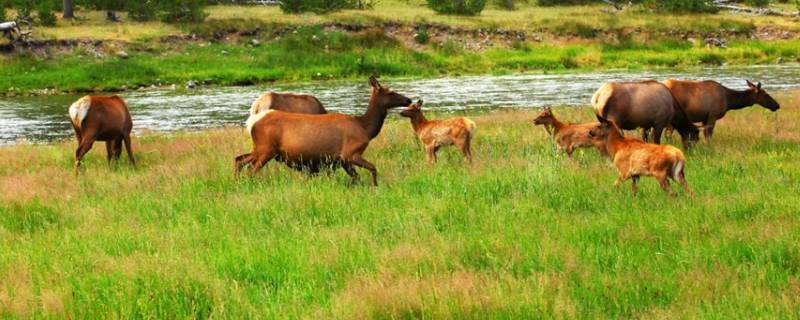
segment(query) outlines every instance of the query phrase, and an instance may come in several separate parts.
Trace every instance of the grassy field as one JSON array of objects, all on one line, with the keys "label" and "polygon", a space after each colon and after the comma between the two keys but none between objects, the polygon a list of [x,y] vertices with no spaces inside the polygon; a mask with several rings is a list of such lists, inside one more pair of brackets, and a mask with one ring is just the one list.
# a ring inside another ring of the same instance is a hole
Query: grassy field
[{"label": "grassy field", "polygon": [[[210,15],[207,22],[200,24],[172,25],[159,22],[134,22],[112,23],[104,21],[102,12],[80,11],[75,21],[60,21],[57,27],[36,29],[35,34],[38,39],[109,40],[101,45],[52,46],[21,54],[0,54],[0,94],[117,91],[145,86],[182,86],[191,79],[209,85],[243,85],[276,81],[319,80],[361,77],[377,74],[389,76],[426,77],[446,75],[527,72],[551,72],[619,68],[671,68],[704,65],[740,64],[795,63],[799,61],[800,41],[796,35],[800,28],[797,18],[747,15],[725,12],[713,15],[650,13],[634,8],[615,14],[604,12],[605,6],[539,7],[529,3],[512,12],[490,7],[479,16],[467,18],[435,14],[424,6],[424,1],[379,1],[376,9],[364,11],[347,10],[326,15],[285,15],[276,7],[211,6],[207,9]],[[541,41],[493,39],[494,45],[482,46],[483,38],[464,35],[438,35],[426,45],[415,44],[411,37],[415,31],[409,28],[421,24],[433,24],[472,29],[514,29],[541,36]],[[392,35],[376,29],[359,32],[323,29],[322,24],[332,22],[376,27],[389,22],[402,24],[407,30]],[[727,33],[728,48],[708,47],[704,41],[706,35],[717,37]],[[212,37],[225,30],[250,30],[261,29],[257,35]],[[774,35],[760,40],[749,38],[754,32]],[[126,59],[114,54],[121,48],[129,54]],[[200,35],[199,40],[186,40],[189,34]],[[284,35],[285,28],[300,28]],[[253,38],[261,45],[251,45]]]},{"label": "grassy field", "polygon": [[[234,179],[232,157],[250,149],[248,138],[241,128],[138,137],[133,141],[139,165],[135,170],[124,162],[110,169],[105,163],[103,145],[95,145],[79,178],[72,173],[74,141],[45,145],[20,145],[0,148],[0,309],[0,316],[92,318],[121,317],[172,318],[202,317],[233,318],[619,318],[800,318],[800,169],[800,91],[776,94],[783,107],[776,115],[758,107],[732,112],[718,124],[713,145],[701,144],[687,154],[687,178],[696,196],[665,197],[653,179],[643,179],[638,197],[631,196],[628,185],[614,190],[615,169],[594,150],[582,150],[572,159],[553,156],[553,148],[543,129],[530,125],[536,111],[501,111],[472,115],[478,127],[474,143],[475,163],[466,167],[455,150],[444,151],[437,165],[428,166],[407,120],[394,114],[364,156],[378,166],[380,187],[368,187],[367,172],[362,171],[362,185],[350,186],[343,170],[312,179],[273,162],[254,178]],[[590,121],[590,109],[557,109],[556,116],[573,121]]]}]

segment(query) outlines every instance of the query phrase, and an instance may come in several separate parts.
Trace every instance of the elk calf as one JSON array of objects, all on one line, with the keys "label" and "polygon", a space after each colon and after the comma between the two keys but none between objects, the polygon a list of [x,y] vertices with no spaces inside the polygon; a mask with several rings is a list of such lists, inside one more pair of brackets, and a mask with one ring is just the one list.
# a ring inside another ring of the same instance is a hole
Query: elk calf
[{"label": "elk calf", "polygon": [[599,125],[596,123],[587,123],[581,124],[563,123],[556,119],[549,107],[545,107],[543,111],[534,119],[534,125],[543,125],[554,141],[556,145],[558,154],[565,151],[570,158],[575,148],[588,147],[595,146],[601,153],[605,153],[603,140],[590,137],[589,131]]},{"label": "elk calf", "polygon": [[76,136],[79,145],[76,151],[76,169],[80,167],[82,159],[91,148],[95,141],[106,141],[107,157],[109,163],[114,159],[119,159],[122,151],[122,143],[124,142],[130,163],[136,165],[132,152],[130,138],[132,127],[132,121],[127,105],[123,99],[116,96],[84,96],[71,105],[69,109],[69,114]]},{"label": "elk calf", "polygon": [[623,137],[620,130],[614,122],[598,116],[600,125],[590,131],[591,137],[598,137],[604,140],[607,151],[620,174],[615,181],[615,187],[619,186],[624,180],[632,179],[632,191],[635,196],[637,189],[637,183],[640,176],[653,176],[659,183],[662,189],[671,196],[675,196],[675,192],[669,185],[668,178],[677,181],[687,194],[692,194],[685,178],[685,158],[681,150],[670,145],[661,145],[646,143],[637,139]]},{"label": "elk calf", "polygon": [[470,163],[472,158],[471,151],[471,141],[475,127],[475,123],[466,117],[462,117],[440,120],[427,120],[423,114],[421,108],[423,101],[419,99],[416,104],[411,104],[404,110],[400,112],[401,116],[410,118],[413,129],[420,140],[425,146],[427,157],[427,161],[432,164],[436,162],[436,153],[440,147],[448,145],[454,145],[459,148],[466,162]]}]

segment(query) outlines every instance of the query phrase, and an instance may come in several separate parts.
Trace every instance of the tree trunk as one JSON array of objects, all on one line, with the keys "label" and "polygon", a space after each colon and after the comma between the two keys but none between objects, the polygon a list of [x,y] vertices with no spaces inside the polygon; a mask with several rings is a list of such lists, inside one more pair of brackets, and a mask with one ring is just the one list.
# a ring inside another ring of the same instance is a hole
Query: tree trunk
[{"label": "tree trunk", "polygon": [[62,18],[65,19],[70,19],[74,18],[73,7],[73,5],[72,0],[63,0],[63,14]]}]

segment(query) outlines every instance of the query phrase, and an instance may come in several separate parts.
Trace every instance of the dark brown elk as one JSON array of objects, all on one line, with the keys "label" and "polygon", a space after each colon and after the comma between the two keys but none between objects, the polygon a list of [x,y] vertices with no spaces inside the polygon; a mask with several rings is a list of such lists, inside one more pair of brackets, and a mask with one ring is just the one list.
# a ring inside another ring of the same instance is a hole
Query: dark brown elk
[{"label": "dark brown elk", "polygon": [[76,136],[79,145],[76,151],[76,169],[80,167],[83,157],[92,147],[94,141],[105,141],[106,145],[108,162],[118,159],[121,155],[123,141],[130,161],[135,166],[135,161],[132,153],[130,135],[132,128],[132,120],[127,105],[123,99],[116,96],[84,96],[72,104],[69,109],[69,114]]},{"label": "dark brown elk", "polygon": [[471,143],[475,127],[475,123],[466,117],[461,117],[439,120],[427,120],[423,114],[421,108],[423,101],[419,99],[416,104],[409,105],[407,109],[400,112],[401,116],[410,118],[413,129],[420,140],[425,145],[427,161],[432,164],[436,162],[436,152],[443,146],[454,145],[461,151],[465,162],[470,163],[472,159],[471,148]]},{"label": "dark brown elk", "polygon": [[686,160],[681,150],[670,145],[660,145],[644,142],[637,139],[624,137],[614,122],[597,116],[601,124],[590,131],[590,136],[601,138],[605,143],[607,151],[618,170],[619,174],[613,186],[618,187],[622,182],[628,179],[632,179],[632,191],[635,196],[637,189],[637,182],[641,176],[652,176],[657,180],[664,192],[675,197],[675,191],[669,186],[669,179],[676,180],[688,195],[693,194],[685,179],[685,170]]},{"label": "dark brown elk", "polygon": [[668,80],[663,83],[669,88],[691,123],[701,123],[706,141],[710,143],[717,120],[723,118],[728,111],[740,109],[758,104],[774,112],[781,107],[766,91],[761,88],[761,82],[756,85],[746,80],[749,89],[741,91],[729,89],[715,81],[692,81]]},{"label": "dark brown elk", "polygon": [[250,112],[251,116],[257,114],[261,111],[271,109],[288,112],[311,114],[325,114],[327,113],[319,100],[313,96],[309,95],[304,95],[285,93],[268,92],[256,99],[251,106]]},{"label": "dark brown elk", "polygon": [[648,133],[652,128],[653,134],[653,140],[656,144],[660,144],[663,131],[669,124],[680,133],[684,148],[688,147],[691,142],[695,142],[698,138],[699,131],[687,118],[668,88],[662,83],[655,81],[644,81],[640,82],[610,82],[601,87],[592,98],[592,104],[597,115],[613,121],[622,129],[631,130],[642,127],[642,137],[644,141],[648,141]]},{"label": "dark brown elk", "polygon": [[371,140],[378,135],[381,130],[389,109],[412,104],[410,99],[385,87],[381,86],[375,78],[371,76],[370,83],[372,90],[368,108],[365,114],[358,116],[339,114],[314,115],[291,113],[269,109],[252,116],[247,120],[247,128],[253,142],[252,152],[235,158],[235,171],[237,175],[247,164],[251,165],[251,174],[257,173],[271,158],[281,161],[293,168],[310,168],[312,172],[325,166],[332,167],[341,165],[354,182],[359,178],[354,166],[363,167],[371,172],[373,185],[377,185],[377,170],[373,164],[364,159],[362,155]]},{"label": "dark brown elk", "polygon": [[554,115],[549,107],[545,107],[544,109],[533,121],[534,125],[543,125],[548,133],[551,137],[556,145],[557,153],[566,152],[570,158],[575,148],[595,146],[601,153],[605,153],[604,143],[599,139],[594,139],[589,135],[589,131],[598,126],[597,122],[580,124],[566,123],[559,121]]}]

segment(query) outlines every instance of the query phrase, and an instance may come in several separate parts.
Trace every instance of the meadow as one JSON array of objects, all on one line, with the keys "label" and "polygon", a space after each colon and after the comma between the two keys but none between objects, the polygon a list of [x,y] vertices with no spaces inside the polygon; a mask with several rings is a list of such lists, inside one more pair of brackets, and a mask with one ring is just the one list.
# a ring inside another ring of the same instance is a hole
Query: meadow
[{"label": "meadow", "polygon": [[[687,178],[696,195],[667,198],[653,179],[643,178],[636,198],[629,192],[629,183],[614,190],[615,168],[594,150],[582,149],[571,159],[553,154],[553,146],[542,128],[530,124],[538,110],[506,110],[468,114],[477,124],[473,165],[463,165],[456,149],[441,151],[438,164],[429,166],[407,120],[393,113],[364,156],[378,167],[380,187],[369,187],[367,171],[360,171],[362,182],[352,186],[343,170],[312,178],[272,162],[255,177],[234,178],[232,157],[250,149],[248,136],[238,127],[169,134],[152,133],[134,138],[138,167],[132,168],[125,161],[107,167],[102,143],[85,158],[85,170],[77,178],[73,171],[74,140],[44,145],[18,145],[0,148],[0,303],[0,317],[71,318],[382,318],[800,318],[800,199],[800,91],[772,94],[783,106],[776,115],[758,107],[732,112],[718,124],[712,144],[701,143],[687,153]],[[594,120],[590,108],[554,108],[557,117],[576,122]]]},{"label": "meadow", "polygon": [[[631,8],[621,13],[609,13],[607,5],[540,7],[530,3],[512,12],[489,7],[478,17],[456,17],[436,14],[424,6],[424,1],[379,1],[373,10],[348,10],[322,15],[313,14],[291,15],[281,13],[277,7],[212,6],[207,8],[210,17],[203,23],[171,25],[159,22],[135,22],[123,16],[123,23],[104,22],[102,11],[80,11],[76,20],[59,22],[56,27],[36,28],[34,36],[47,44],[41,48],[0,56],[0,94],[49,94],[61,92],[106,92],[153,86],[184,86],[190,79],[206,85],[246,85],[258,83],[360,78],[376,74],[398,77],[430,77],[469,74],[501,74],[527,72],[569,72],[604,69],[676,68],[703,65],[743,65],[799,62],[798,18],[748,15],[725,12],[714,14],[653,13]],[[540,40],[490,36],[489,46],[484,37],[474,35],[488,30],[506,30],[521,31]],[[425,43],[415,43],[413,36],[423,26],[431,26],[431,39]],[[442,34],[433,27],[460,28],[474,34]],[[705,44],[705,37],[725,39],[727,45],[723,48]],[[329,27],[332,22],[364,29],[356,32]],[[398,25],[398,31],[390,34],[384,26]],[[124,58],[115,54],[120,50],[127,52]],[[57,41],[75,42],[69,45],[59,45]]]}]

